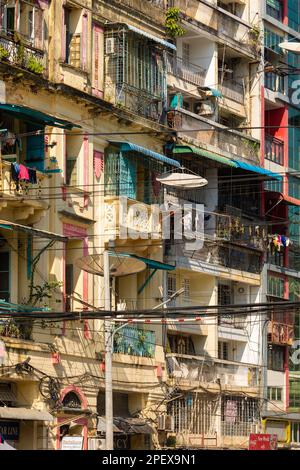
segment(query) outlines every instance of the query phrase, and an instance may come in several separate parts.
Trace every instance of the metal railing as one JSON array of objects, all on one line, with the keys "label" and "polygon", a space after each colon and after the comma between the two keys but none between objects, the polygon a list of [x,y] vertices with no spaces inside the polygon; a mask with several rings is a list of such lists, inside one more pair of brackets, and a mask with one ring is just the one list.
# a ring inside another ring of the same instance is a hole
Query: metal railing
[{"label": "metal railing", "polygon": [[[188,132],[188,137],[194,138],[203,144],[212,146],[220,150],[252,161],[259,166],[259,156],[260,142],[244,133],[233,130],[229,130],[217,123],[213,123],[211,120],[207,121],[208,116],[201,112],[197,114],[184,109],[170,111],[167,116],[168,126],[183,134],[186,129]],[[217,127],[218,132],[215,131]]]},{"label": "metal railing", "polygon": [[180,79],[189,83],[193,84],[197,86],[204,86],[206,73],[204,69],[197,65],[189,63],[187,63],[182,59],[168,53],[166,62],[167,66],[167,73],[171,74]]},{"label": "metal railing", "polygon": [[269,135],[265,135],[265,157],[266,159],[271,161],[280,165],[283,165],[284,161],[284,142],[281,140]]},{"label": "metal railing", "polygon": [[244,314],[243,316],[233,315],[227,314],[229,315],[222,315],[218,318],[218,322],[219,326],[223,326],[236,329],[243,330],[246,326],[246,317]]},{"label": "metal railing", "polygon": [[37,184],[33,184],[29,182],[23,181],[16,182],[12,179],[11,170],[11,163],[7,162],[3,158],[0,162],[0,190],[3,194],[7,196],[19,198],[21,200],[25,197],[34,200],[43,198],[43,191],[45,188],[43,183],[46,178],[44,174],[40,172],[36,171]]},{"label": "metal railing", "polygon": [[25,68],[33,72],[37,73],[38,66],[45,71],[46,62],[45,59],[45,52],[42,50],[34,48],[30,43],[29,39],[27,44],[25,40],[17,41],[12,36],[7,35],[3,30],[0,35],[1,61],[11,63],[17,66]]},{"label": "metal railing", "polygon": [[167,354],[167,368],[169,376],[176,379],[191,382],[215,383],[217,377],[219,379],[222,386],[226,385],[240,387],[258,387],[259,383],[259,367],[251,364],[247,364],[233,361],[227,361],[215,358],[208,358],[204,356],[188,356],[176,354]]}]

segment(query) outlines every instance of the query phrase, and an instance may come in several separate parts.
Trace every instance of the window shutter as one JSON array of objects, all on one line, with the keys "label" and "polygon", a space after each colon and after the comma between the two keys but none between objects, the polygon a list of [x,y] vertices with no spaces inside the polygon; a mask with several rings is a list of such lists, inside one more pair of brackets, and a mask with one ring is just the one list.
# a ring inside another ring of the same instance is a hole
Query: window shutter
[{"label": "window shutter", "polygon": [[35,8],[34,13],[35,17],[34,18],[34,43],[35,47],[39,49],[43,49],[44,48],[43,35],[43,12],[41,9]]},{"label": "window shutter", "polygon": [[62,18],[61,37],[61,57],[62,61],[66,61],[66,38],[67,40],[66,25],[65,21],[66,19],[66,12],[64,6],[62,9]]},{"label": "window shutter", "polygon": [[94,173],[97,179],[99,179],[101,176],[103,171],[104,161],[104,157],[103,152],[96,151],[95,150],[93,154],[94,166]]},{"label": "window shutter", "polygon": [[136,163],[127,158],[120,154],[120,173],[119,178],[120,190],[120,194],[128,197],[129,198],[136,199]]}]

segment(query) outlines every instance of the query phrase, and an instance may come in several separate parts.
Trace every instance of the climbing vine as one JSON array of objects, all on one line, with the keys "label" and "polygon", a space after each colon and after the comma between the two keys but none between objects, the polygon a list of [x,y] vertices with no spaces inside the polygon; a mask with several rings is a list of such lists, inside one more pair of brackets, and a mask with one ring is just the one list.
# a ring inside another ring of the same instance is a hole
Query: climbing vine
[{"label": "climbing vine", "polygon": [[165,26],[167,30],[167,34],[171,37],[174,38],[181,36],[185,33],[184,29],[181,27],[179,23],[180,19],[180,9],[175,7],[174,7],[167,9],[166,15]]}]

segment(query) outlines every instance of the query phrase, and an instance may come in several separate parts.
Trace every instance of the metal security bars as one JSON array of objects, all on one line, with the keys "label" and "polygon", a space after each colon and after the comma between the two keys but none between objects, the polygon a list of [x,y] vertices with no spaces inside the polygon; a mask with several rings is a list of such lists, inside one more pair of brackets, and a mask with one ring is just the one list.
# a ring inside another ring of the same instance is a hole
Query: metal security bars
[{"label": "metal security bars", "polygon": [[139,115],[155,120],[158,120],[162,115],[164,104],[166,100],[166,93],[167,89],[165,60],[161,48],[150,39],[127,29],[126,25],[119,25],[117,29],[111,29],[105,32],[105,98],[120,107],[124,107]]},{"label": "metal security bars", "polygon": [[256,426],[259,416],[259,405],[257,399],[246,397],[226,396],[222,398],[221,409],[221,432],[223,436],[249,436],[249,434],[256,431]]}]

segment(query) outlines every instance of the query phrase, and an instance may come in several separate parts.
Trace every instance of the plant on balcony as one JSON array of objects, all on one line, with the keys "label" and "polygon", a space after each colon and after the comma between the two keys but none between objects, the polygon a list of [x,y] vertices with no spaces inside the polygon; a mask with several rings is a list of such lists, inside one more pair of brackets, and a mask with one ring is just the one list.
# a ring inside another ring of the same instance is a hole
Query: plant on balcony
[{"label": "plant on balcony", "polygon": [[181,27],[179,23],[180,19],[180,9],[175,7],[174,7],[167,9],[166,15],[165,26],[169,37],[174,38],[182,36],[185,32],[183,28]]},{"label": "plant on balcony", "polygon": [[166,441],[166,446],[169,447],[175,447],[176,445],[176,436],[168,436],[167,440]]},{"label": "plant on balcony", "polygon": [[20,329],[13,320],[9,320],[2,324],[0,324],[0,336],[15,338],[21,338],[22,335]]},{"label": "plant on balcony", "polygon": [[27,63],[27,69],[36,74],[42,74],[44,70],[44,68],[42,64],[33,56],[30,56]]},{"label": "plant on balcony", "polygon": [[9,53],[6,48],[1,45],[0,46],[0,60],[4,60],[8,58],[9,54]]}]

